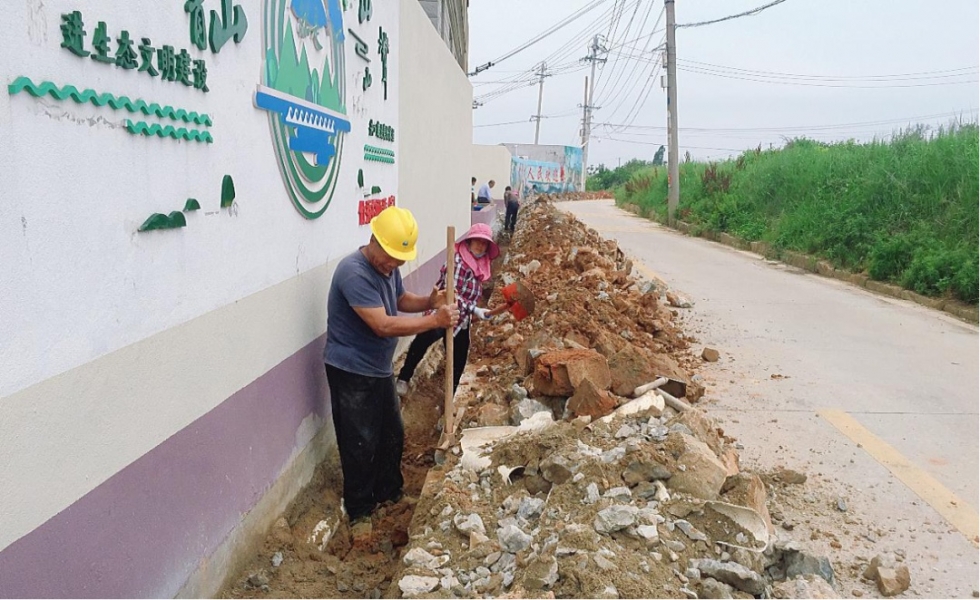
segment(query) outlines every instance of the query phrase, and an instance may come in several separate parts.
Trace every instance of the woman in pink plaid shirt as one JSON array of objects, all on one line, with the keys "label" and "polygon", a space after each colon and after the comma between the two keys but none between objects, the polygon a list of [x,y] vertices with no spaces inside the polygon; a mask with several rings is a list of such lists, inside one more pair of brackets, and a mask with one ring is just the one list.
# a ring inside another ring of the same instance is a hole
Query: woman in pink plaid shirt
[{"label": "woman in pink plaid shirt", "polygon": [[[459,321],[454,331],[454,355],[453,392],[457,388],[468,357],[470,342],[470,323],[473,315],[484,321],[508,309],[506,302],[491,310],[476,306],[482,295],[482,284],[491,278],[491,261],[499,255],[499,246],[493,241],[491,229],[488,225],[480,223],[472,226],[455,246],[455,287],[456,299],[459,310]],[[445,340],[445,329],[437,328],[418,334],[411,343],[404,364],[397,377],[396,391],[400,397],[408,392],[408,383],[411,379],[417,366],[430,346],[438,339]],[[443,265],[437,287],[445,289],[446,269]]]}]

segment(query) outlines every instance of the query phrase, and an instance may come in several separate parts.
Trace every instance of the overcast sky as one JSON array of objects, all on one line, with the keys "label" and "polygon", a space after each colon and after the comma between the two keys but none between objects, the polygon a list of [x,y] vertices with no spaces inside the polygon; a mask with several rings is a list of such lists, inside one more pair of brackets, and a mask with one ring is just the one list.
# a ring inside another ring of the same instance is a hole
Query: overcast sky
[{"label": "overcast sky", "polygon": [[[949,121],[953,113],[975,122],[980,98],[977,69],[980,40],[980,3],[976,0],[787,0],[758,14],[706,26],[677,29],[679,148],[697,158],[719,159],[759,145],[781,145],[784,139],[801,136],[828,141],[888,136],[911,121],[935,125]],[[596,32],[606,37],[605,46],[612,48],[597,76],[593,133],[589,162],[613,167],[632,158],[651,158],[659,145],[666,142],[666,92],[661,87],[660,49],[664,34],[663,0],[472,0],[470,4],[470,69],[499,58],[582,8],[596,6],[563,28],[529,48],[470,78],[480,107],[474,110],[474,143],[533,143],[538,86],[527,73],[546,58],[550,76],[545,81],[540,144],[579,145],[584,85],[589,64],[578,60],[586,55],[588,42]],[[755,8],[772,0],[677,0],[675,21],[680,25],[715,19]]]}]

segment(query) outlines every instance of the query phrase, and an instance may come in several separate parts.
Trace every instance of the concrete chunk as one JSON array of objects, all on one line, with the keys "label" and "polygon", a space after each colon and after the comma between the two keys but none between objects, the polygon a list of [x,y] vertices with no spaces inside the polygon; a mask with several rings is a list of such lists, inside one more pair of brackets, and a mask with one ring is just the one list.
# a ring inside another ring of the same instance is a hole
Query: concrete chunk
[{"label": "concrete chunk", "polygon": [[415,566],[433,571],[450,561],[449,555],[435,556],[423,549],[416,547],[408,551],[403,558],[403,561],[406,566]]},{"label": "concrete chunk", "polygon": [[550,455],[540,462],[539,469],[543,477],[550,482],[559,485],[566,482],[572,475],[571,465],[567,459],[560,455]]},{"label": "concrete chunk", "polygon": [[532,537],[515,525],[509,524],[497,530],[498,541],[503,549],[511,553],[521,552],[530,546]]},{"label": "concrete chunk", "polygon": [[894,561],[882,555],[878,555],[873,558],[870,564],[863,573],[863,577],[874,581],[880,593],[886,597],[898,595],[908,589],[910,585],[910,573],[907,565],[896,565]]},{"label": "concrete chunk", "polygon": [[879,592],[886,597],[896,596],[909,588],[910,584],[910,573],[907,565],[900,565],[894,568],[880,567],[877,574],[876,582]]},{"label": "concrete chunk", "polygon": [[690,494],[703,499],[716,499],[727,477],[727,469],[705,443],[689,435],[675,431],[668,434],[668,444],[674,452],[679,454],[677,461],[678,465],[683,465],[684,469],[675,471],[668,481],[669,487],[674,490]]},{"label": "concrete chunk", "polygon": [[765,590],[765,582],[761,575],[737,563],[728,561],[724,562],[713,559],[703,559],[692,562],[693,567],[699,569],[703,576],[710,577],[727,584],[741,591],[754,595],[761,595]]},{"label": "concrete chunk", "polygon": [[409,598],[434,591],[440,584],[440,579],[437,577],[427,577],[412,575],[408,575],[399,580],[398,586],[404,597]]},{"label": "concrete chunk", "polygon": [[608,508],[601,510],[597,515],[594,522],[594,527],[597,532],[607,534],[624,529],[635,524],[638,511],[637,507],[622,505],[615,505]]},{"label": "concrete chunk", "polygon": [[453,522],[457,530],[468,535],[474,532],[485,535],[486,533],[486,528],[479,514],[474,513],[467,515],[458,514],[453,518]]},{"label": "concrete chunk", "polygon": [[824,556],[816,556],[808,554],[804,552],[793,552],[787,554],[785,559],[786,569],[786,575],[788,579],[793,579],[799,576],[811,574],[820,576],[829,583],[834,584],[835,574],[833,568],[828,558]]}]

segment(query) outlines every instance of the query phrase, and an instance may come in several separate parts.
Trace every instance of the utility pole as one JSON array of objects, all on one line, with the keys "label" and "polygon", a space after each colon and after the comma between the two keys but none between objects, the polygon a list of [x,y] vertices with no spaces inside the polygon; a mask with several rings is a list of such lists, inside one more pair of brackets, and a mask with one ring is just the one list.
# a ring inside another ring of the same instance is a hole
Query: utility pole
[{"label": "utility pole", "polygon": [[677,101],[676,56],[675,23],[674,0],[664,0],[666,17],[667,98],[668,110],[668,224],[673,226],[675,222],[675,214],[679,201],[679,160]]},{"label": "utility pole", "polygon": [[542,117],[541,113],[542,109],[543,89],[543,82],[544,84],[546,65],[544,61],[540,64],[539,81],[539,93],[537,111],[537,115],[533,118],[536,122],[534,144],[537,145],[539,141],[540,126]]},{"label": "utility pole", "polygon": [[590,54],[582,60],[591,62],[591,76],[587,81],[585,111],[585,115],[583,153],[583,192],[585,189],[585,184],[587,177],[589,148],[591,133],[592,111],[597,108],[593,103],[594,99],[595,76],[596,62],[606,62],[606,59],[598,57],[598,52],[605,49],[599,45],[599,36],[595,35],[590,48]]},{"label": "utility pole", "polygon": [[[583,103],[582,105],[583,109],[582,126],[581,133],[583,153],[584,153],[587,143],[587,133],[589,89],[589,77],[585,75],[585,83]],[[585,191],[587,175],[584,160],[583,161],[583,167],[581,175],[581,191]]]}]

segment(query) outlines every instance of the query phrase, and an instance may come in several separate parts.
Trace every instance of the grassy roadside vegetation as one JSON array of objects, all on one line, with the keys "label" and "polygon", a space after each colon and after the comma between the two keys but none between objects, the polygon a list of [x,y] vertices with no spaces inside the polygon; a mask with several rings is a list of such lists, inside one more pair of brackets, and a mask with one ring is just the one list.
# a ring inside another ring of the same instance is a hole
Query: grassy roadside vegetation
[{"label": "grassy roadside vegetation", "polygon": [[[894,283],[926,296],[955,298],[976,305],[980,276],[980,148],[977,124],[956,124],[931,133],[922,127],[902,131],[889,141],[825,143],[799,138],[776,150],[750,150],[733,160],[715,163],[684,162],[680,166],[680,198],[678,218],[691,224],[694,231],[725,232],[749,241],[764,241],[777,250],[786,249],[820,256],[840,268],[867,273],[872,279]],[[642,214],[666,220],[666,167],[632,165],[628,180],[613,189],[618,204],[638,204]]]}]

